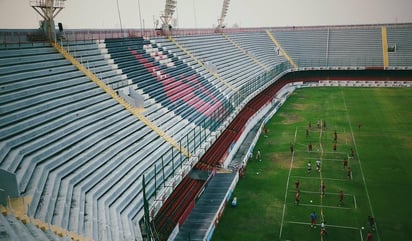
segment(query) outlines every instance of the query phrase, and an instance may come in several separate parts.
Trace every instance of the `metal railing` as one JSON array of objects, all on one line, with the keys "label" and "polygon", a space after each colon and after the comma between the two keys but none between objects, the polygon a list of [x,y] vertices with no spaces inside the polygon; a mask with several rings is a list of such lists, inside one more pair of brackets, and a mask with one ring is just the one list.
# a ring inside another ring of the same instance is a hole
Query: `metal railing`
[{"label": "metal railing", "polygon": [[[76,41],[99,40],[109,38],[148,37],[164,36],[161,29],[69,29],[62,32],[57,32],[57,36],[72,41]],[[390,27],[412,27],[412,23],[398,23],[396,24],[377,24],[355,25],[314,26],[300,26],[278,27],[241,28],[226,28],[222,31],[229,34],[234,33],[263,32],[267,30],[274,31],[285,31],[308,30],[331,29],[331,30],[342,29],[364,29],[379,28],[383,26]],[[25,44],[33,44],[39,42],[48,42],[45,36],[39,30],[27,29],[22,29],[20,30],[0,30],[0,47],[3,46]],[[222,33],[216,33],[214,28],[179,28],[171,30],[171,35],[176,36],[205,35],[218,34]]]}]

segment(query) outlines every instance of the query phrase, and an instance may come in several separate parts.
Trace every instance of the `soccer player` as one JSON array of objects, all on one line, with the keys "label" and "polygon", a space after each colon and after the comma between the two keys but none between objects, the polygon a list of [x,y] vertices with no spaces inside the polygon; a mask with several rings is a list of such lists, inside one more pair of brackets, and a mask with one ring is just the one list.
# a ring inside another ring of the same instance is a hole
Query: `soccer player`
[{"label": "soccer player", "polygon": [[337,133],[335,129],[334,136],[334,142],[337,142]]},{"label": "soccer player", "polygon": [[300,193],[299,189],[296,193],[295,198],[295,204],[298,205],[299,205],[300,199]]},{"label": "soccer player", "polygon": [[261,161],[261,155],[260,148],[257,152],[256,156],[256,160]]},{"label": "soccer player", "polygon": [[321,233],[320,231],[321,236],[323,236],[327,235],[326,226],[325,227],[325,222],[322,222],[321,225]]},{"label": "soccer player", "polygon": [[239,176],[242,177],[243,177],[246,169],[245,163],[243,163],[239,170]]},{"label": "soccer player", "polygon": [[351,148],[351,157],[353,160],[354,156],[354,150],[355,149]]},{"label": "soccer player", "polygon": [[344,194],[342,190],[341,190],[339,194],[339,201],[341,207],[343,204]]},{"label": "soccer player", "polygon": [[321,189],[321,196],[324,196],[325,195],[325,191],[326,187],[323,181],[322,180]]},{"label": "soccer player", "polygon": [[346,169],[348,165],[348,160],[345,158],[343,161],[343,166],[345,170],[346,170]]},{"label": "soccer player", "polygon": [[290,146],[290,151],[292,155],[294,151],[294,147],[292,143]]},{"label": "soccer player", "polygon": [[234,197],[231,204],[232,207],[236,207],[237,205],[237,197]]},{"label": "soccer player", "polygon": [[321,165],[321,161],[322,160],[318,159],[316,161],[316,169],[320,172]]},{"label": "soccer player", "polygon": [[309,173],[311,173],[312,167],[312,165],[310,161],[309,161],[307,165],[308,174]]},{"label": "soccer player", "polygon": [[337,144],[335,142],[333,146],[333,151],[336,152],[337,146]]},{"label": "soccer player", "polygon": [[375,220],[372,216],[368,216],[368,221],[370,225],[371,230],[374,231],[375,231]]},{"label": "soccer player", "polygon": [[317,218],[317,216],[314,210],[310,215],[311,221],[311,226],[312,228],[316,228]]},{"label": "soccer player", "polygon": [[373,236],[372,232],[369,231],[367,235],[367,241],[373,241]]},{"label": "soccer player", "polygon": [[300,182],[298,179],[295,183],[295,189],[298,190],[300,186]]},{"label": "soccer player", "polygon": [[348,167],[347,174],[349,180],[352,180],[352,171],[351,167]]},{"label": "soccer player", "polygon": [[310,153],[313,149],[312,144],[310,142],[308,146],[308,150]]},{"label": "soccer player", "polygon": [[262,126],[263,134],[264,132],[264,137],[266,137],[267,139],[268,135],[268,131],[266,127],[267,126]]},{"label": "soccer player", "polygon": [[253,159],[253,151],[249,152],[249,161],[252,161]]}]

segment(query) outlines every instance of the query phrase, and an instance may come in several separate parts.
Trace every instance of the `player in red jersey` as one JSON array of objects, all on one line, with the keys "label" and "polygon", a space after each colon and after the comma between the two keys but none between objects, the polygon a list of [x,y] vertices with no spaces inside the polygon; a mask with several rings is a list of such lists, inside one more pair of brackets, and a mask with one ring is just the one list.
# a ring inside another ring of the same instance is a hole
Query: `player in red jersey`
[{"label": "player in red jersey", "polygon": [[324,182],[322,182],[321,187],[321,196],[324,196],[325,194],[325,192],[326,186]]},{"label": "player in red jersey", "polygon": [[295,198],[295,204],[298,205],[299,205],[300,201],[300,193],[299,189],[296,193]]},{"label": "player in red jersey", "polygon": [[367,237],[367,241],[373,241],[373,236],[372,232],[368,232]]},{"label": "player in red jersey", "polygon": [[295,189],[298,190],[300,186],[300,182],[298,179],[295,183]]},{"label": "player in red jersey", "polygon": [[346,169],[348,165],[348,161],[349,160],[345,159],[343,161],[343,167],[346,171]]}]

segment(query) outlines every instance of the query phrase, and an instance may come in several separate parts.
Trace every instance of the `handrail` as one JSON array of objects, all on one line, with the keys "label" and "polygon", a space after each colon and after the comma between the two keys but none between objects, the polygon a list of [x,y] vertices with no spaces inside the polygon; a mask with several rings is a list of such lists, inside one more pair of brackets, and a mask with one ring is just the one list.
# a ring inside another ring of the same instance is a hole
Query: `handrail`
[{"label": "handrail", "polygon": [[249,57],[256,63],[263,68],[266,72],[270,70],[267,66],[259,61],[256,57],[252,55],[246,50],[241,46],[229,37],[227,34],[223,33],[222,34],[223,36],[236,47],[240,50],[246,55]]},{"label": "handrail", "polygon": [[280,44],[271,33],[269,30],[266,30],[267,35],[269,36],[272,41],[280,50],[280,51],[284,56],[296,70],[298,67],[293,60],[287,53]]},{"label": "handrail", "polygon": [[[58,37],[68,41],[76,41],[99,40],[109,38],[142,37],[150,38],[151,37],[163,36],[163,32],[158,29],[66,29],[62,34],[58,34]],[[371,24],[349,25],[300,26],[268,27],[229,28],[222,29],[224,33],[236,33],[259,32],[263,32],[267,30],[274,31],[285,31],[308,30],[320,30],[329,29],[333,30],[346,29],[364,29],[381,28],[382,26],[391,27],[412,27],[412,23],[384,23],[382,24]],[[0,29],[0,44],[6,46],[10,44],[32,44],[38,42],[48,43],[47,39],[33,39],[32,37],[40,34],[39,30],[31,29]],[[222,33],[216,33],[214,28],[176,28],[171,31],[174,36],[208,35],[217,35]]]},{"label": "handrail", "polygon": [[187,55],[192,58],[195,62],[202,66],[202,67],[210,72],[214,77],[225,85],[230,89],[236,93],[240,95],[239,90],[234,87],[229,83],[221,78],[219,74],[215,72],[209,70],[209,68],[205,66],[202,62],[180,44],[171,36],[169,36],[168,39],[172,42]]},{"label": "handrail", "polygon": [[387,30],[385,26],[383,26],[381,27],[382,43],[383,61],[384,67],[385,68],[389,67],[388,47],[387,36]]},{"label": "handrail", "polygon": [[143,110],[132,106],[117,94],[113,89],[108,86],[93,73],[85,67],[78,61],[67,51],[61,46],[55,42],[51,42],[51,45],[68,60],[82,72],[92,81],[98,86],[102,89],[121,105],[138,119],[150,128],[162,138],[169,143],[176,149],[187,157],[191,157],[192,155],[187,149],[183,147],[175,140],[165,132],[162,130],[146,117],[142,114]]}]

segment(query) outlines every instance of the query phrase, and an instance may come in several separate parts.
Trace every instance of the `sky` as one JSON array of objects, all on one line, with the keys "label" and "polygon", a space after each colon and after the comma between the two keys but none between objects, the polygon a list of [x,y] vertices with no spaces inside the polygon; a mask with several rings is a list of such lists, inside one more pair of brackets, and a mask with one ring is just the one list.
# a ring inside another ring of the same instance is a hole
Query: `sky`
[{"label": "sky", "polygon": [[[412,23],[412,0],[290,0],[286,1],[272,0],[231,0],[225,22],[226,27],[263,27],[296,26],[337,25],[358,24],[407,23]],[[72,29],[87,28],[91,29],[126,28],[155,28],[155,21],[159,19],[160,12],[164,10],[165,0],[66,0],[64,9],[55,19],[56,24],[61,21],[65,29]],[[174,16],[174,28],[210,28],[217,25],[217,20],[220,16],[223,0],[177,0],[177,6]],[[31,0],[0,0],[0,29],[33,29],[38,28],[41,17],[30,6]]]}]

